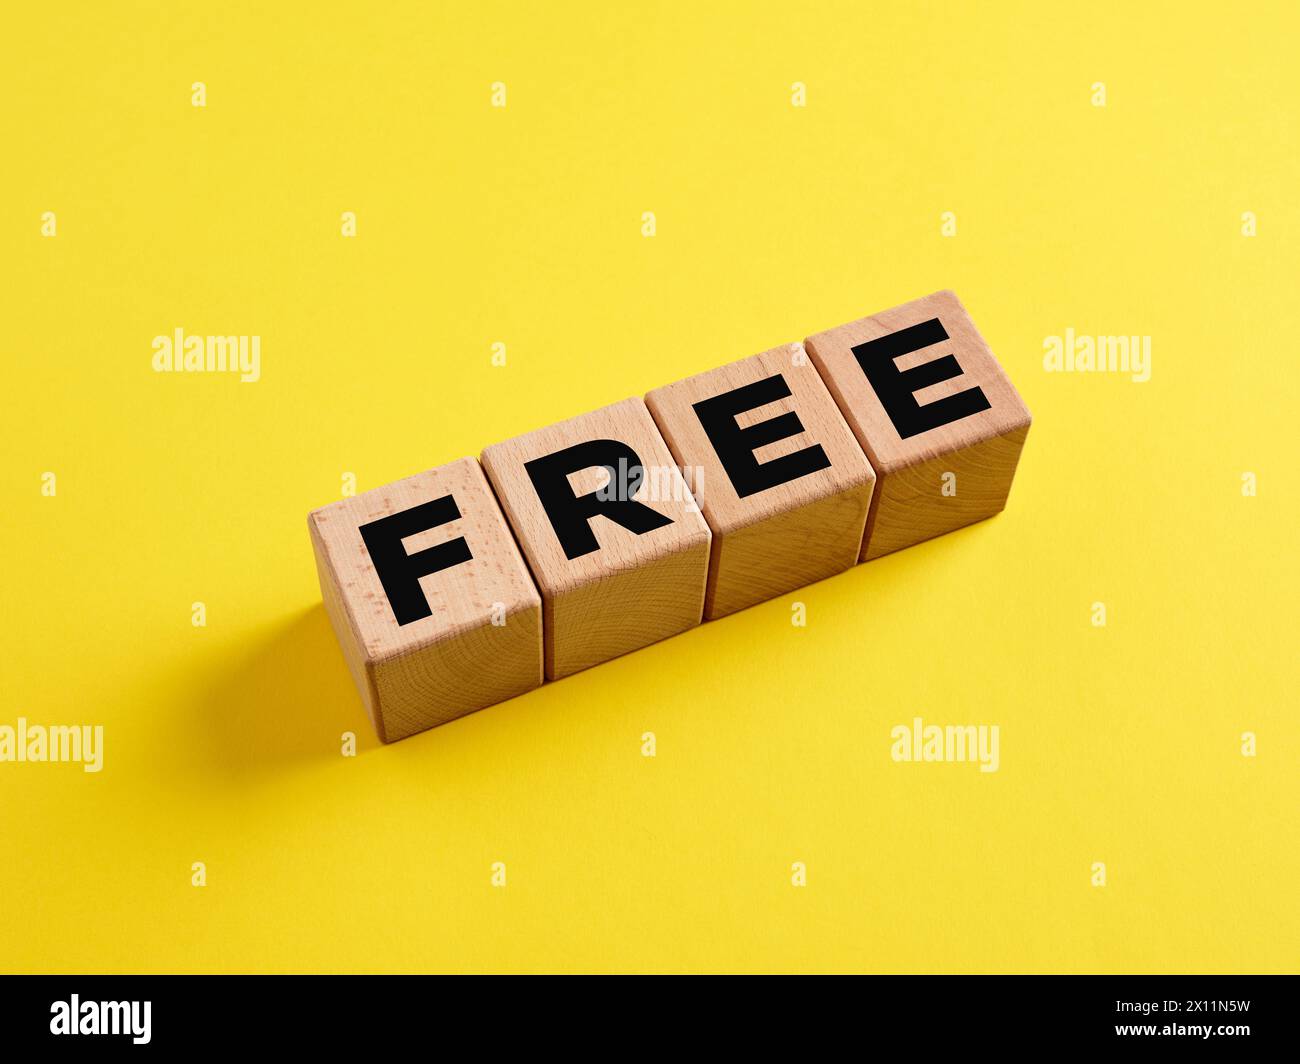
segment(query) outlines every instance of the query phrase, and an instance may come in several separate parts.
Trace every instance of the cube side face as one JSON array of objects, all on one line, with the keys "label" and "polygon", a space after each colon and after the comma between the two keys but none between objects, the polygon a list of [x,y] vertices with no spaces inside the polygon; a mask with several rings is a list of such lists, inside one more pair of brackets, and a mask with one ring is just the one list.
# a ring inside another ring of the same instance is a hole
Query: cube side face
[{"label": "cube side face", "polygon": [[308,523],[316,564],[323,605],[343,654],[350,674],[361,698],[367,714],[381,741],[387,742],[383,719],[378,710],[378,701],[369,664],[353,621],[350,617],[342,597],[337,576],[334,572],[314,523]]},{"label": "cube side face", "polygon": [[704,615],[706,620],[713,620],[788,593],[847,570],[858,563],[863,544],[864,529],[873,492],[871,483],[813,501],[809,504],[715,538],[715,548]]},{"label": "cube side face", "polygon": [[701,624],[710,546],[707,540],[696,539],[681,549],[627,570],[558,594],[553,604],[547,642],[546,673],[548,680],[560,679],[678,634]]},{"label": "cube side face", "polygon": [[[543,598],[546,673],[554,679],[700,624],[710,531],[642,399],[630,399],[485,448],[482,464],[522,549]],[[645,604],[663,594],[678,604],[671,609],[644,611]],[[644,470],[643,478],[623,477],[638,463]],[[554,511],[569,514],[569,520],[551,517],[543,493]]]},{"label": "cube side face", "polygon": [[542,683],[542,615],[540,599],[505,616],[500,626],[489,621],[456,636],[376,663],[373,671],[378,702],[382,710],[386,741],[394,741],[526,693]]},{"label": "cube side face", "polygon": [[994,516],[1005,508],[1028,430],[1028,425],[888,474],[881,479],[866,530],[861,559],[867,561]]},{"label": "cube side face", "polygon": [[1030,424],[1029,412],[954,292],[943,291],[812,336],[804,342],[808,352],[879,477],[988,438],[1008,433]]},{"label": "cube side face", "polygon": [[540,597],[481,469],[473,459],[463,459],[316,510],[309,516],[313,540],[333,588],[325,603],[381,740],[393,741],[541,684]]}]

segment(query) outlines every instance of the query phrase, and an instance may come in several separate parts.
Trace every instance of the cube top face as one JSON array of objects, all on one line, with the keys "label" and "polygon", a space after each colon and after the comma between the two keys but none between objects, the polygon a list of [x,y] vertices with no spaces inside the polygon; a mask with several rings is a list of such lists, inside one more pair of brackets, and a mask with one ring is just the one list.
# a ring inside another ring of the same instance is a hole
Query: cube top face
[{"label": "cube top face", "polygon": [[505,617],[540,608],[540,598],[481,468],[473,458],[465,458],[315,510],[309,516],[309,527],[334,575],[350,625],[366,661],[377,663],[453,638],[490,623],[495,611]]},{"label": "cube top face", "polygon": [[481,456],[483,464],[543,595],[556,595],[644,566],[671,554],[709,543],[710,531],[642,399],[634,398],[486,447]]},{"label": "cube top face", "polygon": [[1030,414],[955,293],[943,291],[809,337],[805,346],[879,476],[991,438],[1029,427]]},{"label": "cube top face", "polygon": [[651,391],[646,397],[647,404],[679,464],[688,469],[688,478],[712,531],[718,536],[797,508],[812,500],[872,484],[876,477],[819,374],[800,344],[788,344]]}]

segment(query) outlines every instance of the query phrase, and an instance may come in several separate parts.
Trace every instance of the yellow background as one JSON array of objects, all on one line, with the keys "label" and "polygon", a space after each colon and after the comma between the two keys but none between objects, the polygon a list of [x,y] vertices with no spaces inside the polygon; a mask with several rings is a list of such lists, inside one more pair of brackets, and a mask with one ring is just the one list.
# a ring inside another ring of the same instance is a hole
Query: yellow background
[{"label": "yellow background", "polygon": [[[405,5],[86,5],[10,10],[0,49],[0,334],[5,400],[1,722],[103,724],[105,768],[0,763],[0,968],[21,971],[538,970],[1218,971],[1295,969],[1300,953],[1296,625],[1298,204],[1296,18],[1285,6],[979,5]],[[901,553],[388,748],[375,741],[320,605],[304,514],[338,497],[346,471],[366,490],[537,427],[945,287],[958,291],[1036,417],[1007,511],[994,520]],[[1001,726],[1001,771],[891,762],[889,730],[912,719]],[[262,380],[152,372],[151,339],[174,330],[262,336]],[[1152,336],[1153,379],[1044,373],[1043,340],[1065,332]],[[359,757],[339,755],[344,731],[358,732]],[[358,236],[340,236],[341,212],[356,211]],[[507,108],[490,107],[492,82],[507,84]],[[807,603],[807,628],[791,626],[792,601]],[[658,757],[641,757],[642,732],[656,732]],[[193,601],[207,603],[208,627],[190,625]],[[941,212],[956,212],[957,236],[940,236]],[[1242,472],[1258,474],[1258,497],[1242,497]],[[208,886],[191,887],[192,862],[207,863]],[[57,237],[40,236],[43,211],[57,213]],[[191,107],[192,82],[207,83],[207,107]],[[791,886],[793,861],[807,862],[808,886]],[[507,863],[507,887],[490,885],[492,862]]]}]

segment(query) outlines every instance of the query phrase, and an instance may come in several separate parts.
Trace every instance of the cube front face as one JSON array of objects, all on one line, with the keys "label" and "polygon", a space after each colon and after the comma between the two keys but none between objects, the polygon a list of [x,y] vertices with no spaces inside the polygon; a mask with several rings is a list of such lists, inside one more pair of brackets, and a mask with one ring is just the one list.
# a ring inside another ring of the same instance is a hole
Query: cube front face
[{"label": "cube front face", "polygon": [[713,535],[712,556],[704,612],[705,620],[720,617],[848,569],[858,561],[875,476],[819,374],[799,344],[789,344],[649,392],[645,400],[676,461],[684,468]]},{"label": "cube front face", "polygon": [[542,622],[540,597],[477,461],[466,458],[316,510],[308,516],[324,603],[366,707],[381,739],[390,742],[525,692],[542,683]]},{"label": "cube front face", "polygon": [[711,533],[642,399],[631,399],[485,448],[481,461],[538,584],[544,604],[545,675],[555,680],[685,630],[701,623]]},{"label": "cube front face", "polygon": [[955,293],[943,291],[813,336],[804,345],[876,473],[878,481],[868,520],[860,558],[868,560],[989,517],[1003,509],[1032,418]]},{"label": "cube front face", "polygon": [[985,439],[881,476],[878,486],[879,503],[871,511],[864,539],[862,561],[870,560],[993,516],[1004,509],[1028,429],[1028,425]]}]

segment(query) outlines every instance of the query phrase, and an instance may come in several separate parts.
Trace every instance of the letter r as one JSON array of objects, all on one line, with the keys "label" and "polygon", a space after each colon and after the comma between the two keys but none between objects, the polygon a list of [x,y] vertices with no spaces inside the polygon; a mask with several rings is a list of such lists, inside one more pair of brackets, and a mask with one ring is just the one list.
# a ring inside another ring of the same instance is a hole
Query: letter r
[{"label": "letter r", "polygon": [[[643,471],[641,460],[630,446],[618,440],[601,439],[584,442],[525,463],[525,469],[567,558],[573,560],[598,550],[600,545],[589,524],[593,517],[602,516],[639,536],[673,523],[671,518],[627,496],[630,491],[629,476],[639,482]],[[575,496],[568,478],[573,473],[596,467],[606,468],[610,478],[609,490],[599,490],[580,496]]]}]

